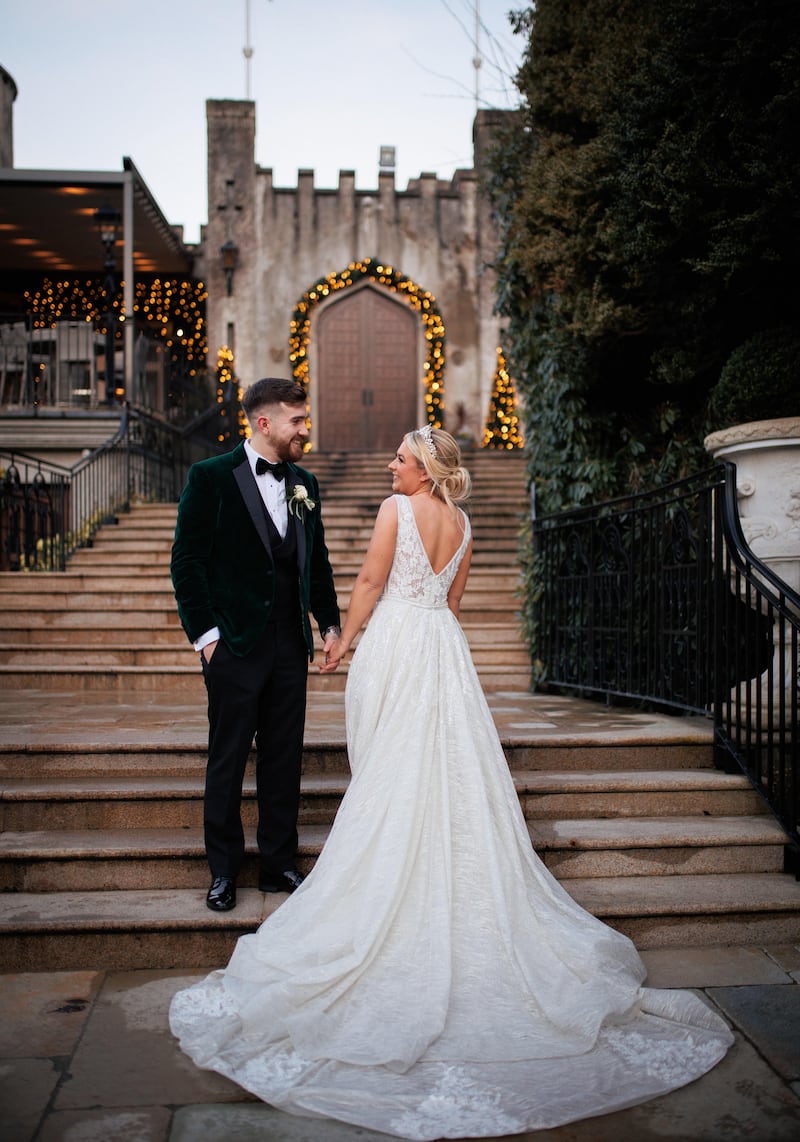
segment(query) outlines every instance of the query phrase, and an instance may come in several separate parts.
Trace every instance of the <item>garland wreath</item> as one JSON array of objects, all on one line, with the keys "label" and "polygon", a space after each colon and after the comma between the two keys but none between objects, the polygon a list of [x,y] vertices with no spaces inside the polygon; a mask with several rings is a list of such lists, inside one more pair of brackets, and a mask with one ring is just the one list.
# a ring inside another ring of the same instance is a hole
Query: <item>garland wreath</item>
[{"label": "garland wreath", "polygon": [[421,317],[427,346],[424,377],[427,420],[433,427],[443,427],[443,389],[445,362],[445,340],[443,320],[438,311],[435,297],[392,266],[385,265],[370,257],[352,263],[342,272],[333,272],[320,279],[304,293],[293,313],[290,325],[290,358],[295,378],[307,389],[309,381],[308,345],[310,340],[311,315],[316,305],[338,290],[345,289],[365,279],[372,280],[394,292],[402,294]]}]

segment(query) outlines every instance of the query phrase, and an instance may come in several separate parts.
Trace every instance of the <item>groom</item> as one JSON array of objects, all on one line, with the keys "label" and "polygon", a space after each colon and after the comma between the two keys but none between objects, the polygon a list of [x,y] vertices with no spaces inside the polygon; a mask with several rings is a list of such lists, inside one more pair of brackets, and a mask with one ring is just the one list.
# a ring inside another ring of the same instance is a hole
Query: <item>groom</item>
[{"label": "groom", "polygon": [[229,453],[192,465],[180,502],[170,567],[181,623],[199,655],[208,697],[209,740],[204,803],[204,835],[212,882],[205,901],[212,911],[227,911],[236,905],[236,880],[245,852],[240,806],[245,765],[255,736],[260,891],[293,891],[304,879],[295,866],[308,660],[314,656],[309,611],[319,623],[326,655],[339,633],[340,615],[323,531],[318,484],[313,474],[297,466],[307,437],[305,389],[291,380],[268,378],[256,382],[244,393],[242,404],[252,436]]}]

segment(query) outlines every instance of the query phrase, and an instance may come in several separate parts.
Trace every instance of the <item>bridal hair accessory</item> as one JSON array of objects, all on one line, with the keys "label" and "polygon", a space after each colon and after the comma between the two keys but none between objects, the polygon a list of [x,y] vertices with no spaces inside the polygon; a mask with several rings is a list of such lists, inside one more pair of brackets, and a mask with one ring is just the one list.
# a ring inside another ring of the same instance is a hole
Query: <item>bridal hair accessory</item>
[{"label": "bridal hair accessory", "polygon": [[422,437],[426,446],[433,457],[436,458],[437,454],[437,449],[432,437],[432,428],[430,424],[426,424],[425,426],[417,430],[417,434]]},{"label": "bridal hair accessory", "polygon": [[300,484],[294,486],[291,496],[287,500],[287,506],[289,511],[303,520],[304,516],[305,510],[313,511],[317,503],[308,496],[308,491],[304,485]]}]

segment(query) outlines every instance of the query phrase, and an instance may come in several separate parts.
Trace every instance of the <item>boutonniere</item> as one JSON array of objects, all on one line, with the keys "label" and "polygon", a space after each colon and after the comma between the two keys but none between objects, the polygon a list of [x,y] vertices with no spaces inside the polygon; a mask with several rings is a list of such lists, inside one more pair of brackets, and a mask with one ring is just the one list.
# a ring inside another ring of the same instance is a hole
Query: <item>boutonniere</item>
[{"label": "boutonniere", "polygon": [[315,501],[309,497],[306,487],[302,484],[298,484],[293,487],[291,496],[287,500],[287,506],[289,511],[303,521],[306,509],[309,511],[313,511],[316,505]]}]

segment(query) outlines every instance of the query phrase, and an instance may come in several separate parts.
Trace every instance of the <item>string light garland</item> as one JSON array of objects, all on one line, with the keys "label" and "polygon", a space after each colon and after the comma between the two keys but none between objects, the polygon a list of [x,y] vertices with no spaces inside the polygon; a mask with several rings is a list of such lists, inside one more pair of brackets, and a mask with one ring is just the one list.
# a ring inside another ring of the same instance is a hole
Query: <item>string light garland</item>
[{"label": "string light garland", "polygon": [[502,347],[497,347],[497,368],[494,375],[492,392],[482,445],[484,447],[510,450],[523,447],[523,439],[520,428],[514,384],[507,370]]},{"label": "string light garland", "polygon": [[[166,279],[158,277],[149,282],[139,281],[135,285],[133,310],[154,330],[175,358],[179,353],[184,356],[189,366],[189,375],[194,377],[205,364],[207,345],[205,306],[207,291],[203,283],[184,279]],[[110,302],[104,285],[92,279],[53,281],[45,279],[37,292],[25,291],[25,297],[35,328],[53,328],[62,320],[82,320],[93,325],[97,332],[106,334],[106,313],[114,312],[116,339],[122,340],[125,317],[123,309],[122,285]]]},{"label": "string light garland", "polygon": [[[216,399],[220,409],[220,415],[222,426],[217,438],[220,443],[233,439],[240,439],[250,436],[249,426],[241,406],[242,390],[235,373],[233,352],[226,344],[218,349],[216,370],[217,384]],[[236,409],[235,419],[231,414],[232,408]]]},{"label": "string light garland", "polygon": [[307,390],[310,378],[309,371],[308,350],[311,334],[311,316],[315,307],[331,295],[367,279],[403,296],[412,308],[418,312],[423,323],[426,343],[426,355],[423,378],[427,420],[433,427],[442,427],[444,402],[445,344],[444,324],[434,296],[395,268],[369,257],[359,261],[351,262],[345,270],[337,273],[333,272],[320,279],[304,293],[294,310],[290,324],[290,359],[294,376]]}]

